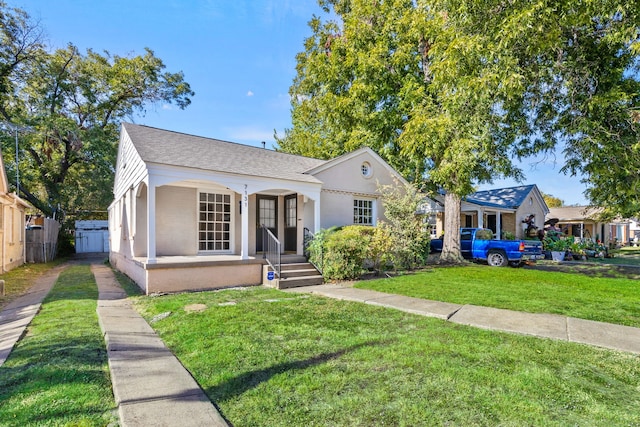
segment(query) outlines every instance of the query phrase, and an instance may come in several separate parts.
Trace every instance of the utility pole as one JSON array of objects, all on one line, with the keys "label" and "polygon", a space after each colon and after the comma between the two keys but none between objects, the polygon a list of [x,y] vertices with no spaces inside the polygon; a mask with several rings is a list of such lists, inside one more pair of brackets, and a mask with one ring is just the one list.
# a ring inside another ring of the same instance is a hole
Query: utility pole
[{"label": "utility pole", "polygon": [[27,126],[19,126],[9,122],[0,122],[0,128],[5,129],[3,130],[13,131],[15,138],[15,157],[16,179],[16,195],[19,195],[20,182],[19,173],[19,139],[18,132],[32,130],[32,128]]}]

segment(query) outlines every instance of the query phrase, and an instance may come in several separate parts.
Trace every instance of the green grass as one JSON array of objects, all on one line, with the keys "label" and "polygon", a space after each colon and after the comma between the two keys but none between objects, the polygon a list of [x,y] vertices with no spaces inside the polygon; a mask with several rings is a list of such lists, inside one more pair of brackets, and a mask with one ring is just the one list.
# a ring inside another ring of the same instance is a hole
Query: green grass
[{"label": "green grass", "polygon": [[561,273],[531,269],[495,268],[479,265],[461,267],[439,267],[421,272],[385,279],[362,281],[355,284],[356,287],[438,301],[485,306],[529,312],[558,314],[579,318],[640,327],[640,281],[623,278],[596,277],[583,274]]},{"label": "green grass", "polygon": [[640,248],[638,247],[627,246],[611,251],[613,258],[589,258],[589,262],[599,263],[600,264],[621,265],[625,265],[640,266]]},{"label": "green grass", "polygon": [[[638,356],[570,343],[487,331],[365,304],[289,294],[262,288],[251,289],[136,298],[136,306],[149,321],[157,314],[171,312],[169,316],[151,324],[234,426],[333,426],[500,425],[509,426],[532,425],[556,426],[575,425],[640,425],[640,397],[637,380],[640,376]],[[183,307],[196,303],[206,304],[207,309],[200,313],[187,313]]]},{"label": "green grass", "polygon": [[103,426],[117,421],[107,362],[106,352],[96,313],[97,287],[88,265],[70,267],[63,271],[53,289],[43,303],[41,310],[27,329],[27,333],[18,343],[5,363],[0,369],[0,426]]},{"label": "green grass", "polygon": [[4,307],[16,298],[26,292],[36,279],[54,267],[64,262],[64,259],[58,259],[51,262],[36,264],[25,264],[6,273],[0,275],[0,280],[5,280],[5,296],[0,295],[0,308]]}]

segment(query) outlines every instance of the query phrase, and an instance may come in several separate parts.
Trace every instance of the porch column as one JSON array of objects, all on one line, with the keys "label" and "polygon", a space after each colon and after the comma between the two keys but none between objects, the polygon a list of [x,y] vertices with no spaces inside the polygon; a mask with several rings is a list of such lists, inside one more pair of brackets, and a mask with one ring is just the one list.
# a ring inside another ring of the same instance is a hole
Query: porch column
[{"label": "porch column", "polygon": [[245,260],[248,259],[249,249],[249,218],[248,187],[245,183],[243,192],[241,196],[241,259]]},{"label": "porch column", "polygon": [[496,214],[496,237],[499,241],[501,238],[501,212],[497,211]]},{"label": "porch column", "polygon": [[156,210],[156,186],[149,176],[147,184],[148,189],[147,196],[147,263],[157,263],[156,254],[156,218],[155,214]]},{"label": "porch column", "polygon": [[240,221],[242,224],[242,231],[240,232],[242,240],[240,254],[240,259],[249,259],[249,197],[245,188],[245,194],[242,194],[242,211],[240,214]]},{"label": "porch column", "polygon": [[483,228],[484,226],[484,217],[483,213],[481,209],[478,209],[477,212],[478,223],[477,227],[479,228]]},{"label": "porch column", "polygon": [[320,199],[320,195],[318,192],[318,195],[316,199],[314,199],[314,234],[318,233],[321,230],[321,226],[320,222],[321,218]]}]

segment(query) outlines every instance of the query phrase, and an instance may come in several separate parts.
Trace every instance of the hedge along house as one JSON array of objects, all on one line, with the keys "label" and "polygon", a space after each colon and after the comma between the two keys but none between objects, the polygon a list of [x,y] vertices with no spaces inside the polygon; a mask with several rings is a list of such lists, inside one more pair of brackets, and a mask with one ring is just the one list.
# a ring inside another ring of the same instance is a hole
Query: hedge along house
[{"label": "hedge along house", "polygon": [[[523,221],[531,221],[539,230],[544,228],[545,215],[550,211],[536,185],[521,186],[481,191],[476,192],[463,199],[461,205],[461,227],[474,227],[491,229],[497,239],[504,238],[505,232],[512,233],[516,238],[521,239],[527,237],[534,238],[535,236],[525,236],[529,224]],[[443,231],[444,215],[443,197],[438,197],[437,200],[430,200],[430,208],[425,209],[430,216],[430,224],[433,231],[432,236],[440,236]]]},{"label": "hedge along house", "polygon": [[305,230],[316,232],[323,228],[352,224],[374,225],[384,212],[377,186],[407,182],[371,149],[365,147],[332,160],[313,159],[240,144],[126,123],[122,125],[115,175],[114,199],[109,209],[110,260],[113,266],[128,275],[147,293],[207,289],[241,285],[257,285],[263,282],[264,253],[273,251],[275,238],[279,254],[303,255]]}]

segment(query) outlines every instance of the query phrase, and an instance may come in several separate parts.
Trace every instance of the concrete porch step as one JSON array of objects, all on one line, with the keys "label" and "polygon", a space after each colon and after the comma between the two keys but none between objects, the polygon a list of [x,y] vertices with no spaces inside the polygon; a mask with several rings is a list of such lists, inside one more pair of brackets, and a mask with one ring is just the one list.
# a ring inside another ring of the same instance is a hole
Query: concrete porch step
[{"label": "concrete porch step", "polygon": [[313,276],[292,277],[288,277],[281,278],[278,282],[278,289],[286,289],[298,287],[311,286],[319,285],[324,283],[323,276],[317,274]]},{"label": "concrete porch step", "polygon": [[281,273],[281,277],[284,278],[305,277],[318,275],[319,273],[316,269],[312,267],[312,268],[301,269],[291,270],[282,270]]}]

